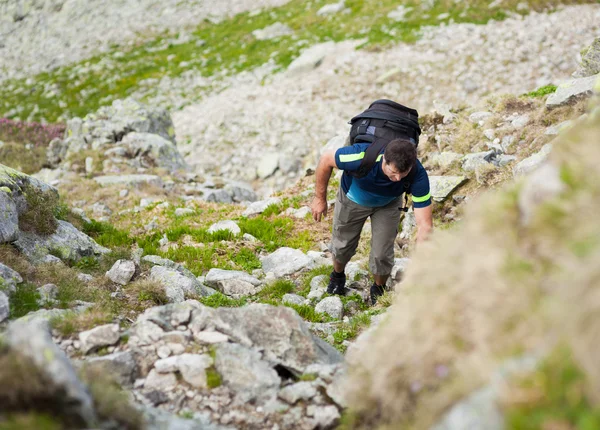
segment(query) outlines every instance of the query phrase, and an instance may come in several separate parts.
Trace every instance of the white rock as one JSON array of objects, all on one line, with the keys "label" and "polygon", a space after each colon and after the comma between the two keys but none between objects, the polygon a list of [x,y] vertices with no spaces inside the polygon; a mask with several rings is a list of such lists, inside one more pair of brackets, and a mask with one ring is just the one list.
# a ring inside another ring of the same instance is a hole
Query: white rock
[{"label": "white rock", "polygon": [[180,217],[194,214],[195,212],[195,210],[188,208],[177,208],[175,211],[175,215],[176,217]]},{"label": "white rock", "polygon": [[256,39],[261,40],[269,40],[284,36],[293,34],[293,30],[288,26],[279,22],[278,22],[262,29],[253,30],[252,34]]},{"label": "white rock", "polygon": [[278,249],[270,255],[261,258],[262,267],[265,272],[273,272],[277,277],[281,277],[292,274],[306,268],[310,268],[313,263],[311,259],[300,250],[286,247],[283,247]]},{"label": "white rock", "polygon": [[8,297],[4,292],[0,291],[0,323],[4,322],[9,317],[10,313],[9,299]]},{"label": "white rock", "polygon": [[343,304],[341,300],[338,296],[330,296],[332,297],[327,297],[319,302],[315,307],[315,311],[319,313],[324,313],[338,320],[341,320],[343,315]]},{"label": "white rock", "polygon": [[131,280],[136,271],[136,267],[134,262],[130,260],[117,260],[112,267],[107,273],[106,271],[106,276],[112,281],[121,285],[127,285]]},{"label": "white rock", "polygon": [[195,334],[194,333],[194,337],[198,342],[208,344],[215,344],[219,343],[228,342],[229,338],[228,336],[219,332],[213,331],[202,331]]},{"label": "white rock", "polygon": [[337,3],[328,4],[322,7],[317,11],[317,15],[320,16],[325,16],[335,14],[344,10],[345,6],[345,1],[343,0]]},{"label": "white rock", "polygon": [[79,335],[80,347],[83,353],[86,354],[95,349],[116,344],[118,342],[120,337],[119,332],[119,324],[106,324],[80,333]]},{"label": "white rock", "polygon": [[231,220],[224,220],[211,225],[208,230],[208,233],[213,233],[219,231],[230,231],[232,234],[237,235],[241,233],[241,230],[236,222]]},{"label": "white rock", "polygon": [[144,383],[144,388],[148,390],[167,391],[171,391],[177,384],[177,379],[174,373],[167,373],[163,374],[159,373],[153,368],[148,375]]}]

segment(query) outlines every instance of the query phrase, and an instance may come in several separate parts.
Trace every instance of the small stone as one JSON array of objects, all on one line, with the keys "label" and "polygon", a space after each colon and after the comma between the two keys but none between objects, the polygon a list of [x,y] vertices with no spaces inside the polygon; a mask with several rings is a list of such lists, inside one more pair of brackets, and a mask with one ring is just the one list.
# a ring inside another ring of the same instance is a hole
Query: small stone
[{"label": "small stone", "polygon": [[121,285],[127,285],[131,280],[136,271],[136,267],[134,262],[130,260],[117,260],[112,267],[106,274],[106,278],[107,277],[114,282]]},{"label": "small stone", "polygon": [[196,212],[192,209],[188,208],[177,208],[175,211],[175,216],[177,217],[181,217],[194,214]]},{"label": "small stone", "polygon": [[120,197],[123,198],[127,197],[129,193],[129,190],[128,189],[124,189],[120,191],[119,194]]},{"label": "small stone", "polygon": [[146,379],[144,384],[144,388],[149,390],[166,391],[170,391],[177,385],[177,381],[176,377],[174,373],[158,373],[156,369],[152,369],[148,375]]},{"label": "small stone", "polygon": [[162,345],[164,346],[160,346],[157,350],[157,354],[159,358],[163,359],[169,357],[171,354],[171,350],[168,346]]},{"label": "small stone", "polygon": [[282,299],[283,304],[284,303],[288,303],[298,305],[303,305],[305,301],[305,298],[296,294],[285,294]]},{"label": "small stone", "polygon": [[194,337],[198,342],[208,344],[214,344],[226,342],[229,340],[228,336],[216,331],[203,331],[195,334]]},{"label": "small stone", "polygon": [[315,311],[318,313],[324,313],[336,319],[341,320],[343,315],[343,304],[340,298],[336,296],[328,297],[320,301],[315,307]]},{"label": "small stone", "polygon": [[118,342],[120,337],[119,332],[119,324],[107,324],[79,333],[79,340],[81,344],[81,351],[85,354],[95,349],[112,345]]}]

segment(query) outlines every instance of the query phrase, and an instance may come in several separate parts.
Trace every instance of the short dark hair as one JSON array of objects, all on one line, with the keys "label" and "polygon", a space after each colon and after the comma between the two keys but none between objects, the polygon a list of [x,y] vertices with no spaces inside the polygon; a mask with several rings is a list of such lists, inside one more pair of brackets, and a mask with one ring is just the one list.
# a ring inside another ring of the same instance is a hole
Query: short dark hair
[{"label": "short dark hair", "polygon": [[407,172],[415,165],[417,157],[416,146],[409,140],[401,138],[390,141],[384,152],[384,156],[387,163],[393,164],[399,172]]}]

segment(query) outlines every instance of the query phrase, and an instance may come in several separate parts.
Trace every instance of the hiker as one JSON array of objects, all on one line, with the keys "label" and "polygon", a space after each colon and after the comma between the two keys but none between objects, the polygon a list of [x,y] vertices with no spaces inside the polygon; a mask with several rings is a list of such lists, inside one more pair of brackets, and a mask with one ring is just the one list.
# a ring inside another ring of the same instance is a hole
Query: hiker
[{"label": "hiker", "polygon": [[364,223],[370,216],[372,235],[369,268],[374,277],[374,282],[370,289],[371,304],[375,304],[383,292],[394,263],[394,244],[402,211],[407,211],[407,194],[411,194],[417,228],[417,243],[424,241],[432,229],[432,210],[428,175],[417,158],[417,148],[420,131],[418,124],[418,112],[388,100],[377,100],[364,112],[351,120],[350,142],[355,143],[336,150],[325,151],[320,158],[316,172],[315,194],[311,207],[314,220],[318,222],[327,214],[327,186],[334,167],[344,171],[335,202],[332,239],[333,267],[327,290],[329,294],[345,295],[345,267],[355,253]]}]

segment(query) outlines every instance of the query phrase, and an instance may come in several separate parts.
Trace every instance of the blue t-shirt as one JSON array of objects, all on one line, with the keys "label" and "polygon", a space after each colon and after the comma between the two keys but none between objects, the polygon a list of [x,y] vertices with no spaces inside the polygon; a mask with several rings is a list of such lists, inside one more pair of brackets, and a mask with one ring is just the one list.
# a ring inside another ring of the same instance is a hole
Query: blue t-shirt
[{"label": "blue t-shirt", "polygon": [[[338,168],[344,171],[341,183],[342,189],[350,200],[363,206],[372,207],[380,207],[386,205],[404,193],[405,178],[397,182],[392,181],[382,172],[382,155],[380,155],[369,173],[364,178],[355,178],[346,172],[357,171],[365,155],[365,151],[369,144],[359,143],[338,149],[335,154],[335,161]],[[417,170],[413,182],[410,186],[409,191],[412,196],[414,208],[423,208],[431,205],[430,186],[428,176],[421,163],[417,160]]]}]

